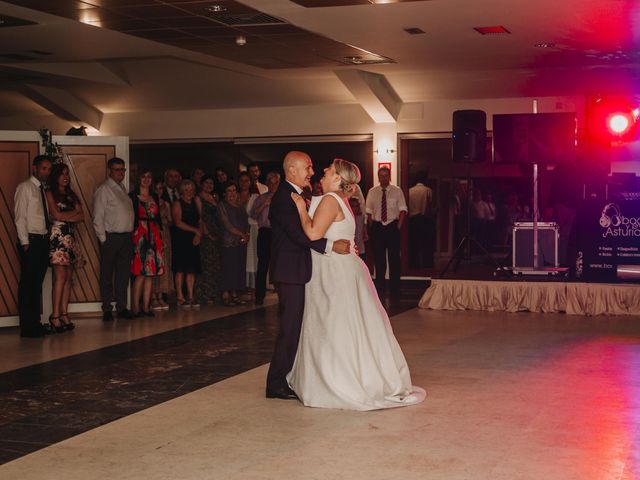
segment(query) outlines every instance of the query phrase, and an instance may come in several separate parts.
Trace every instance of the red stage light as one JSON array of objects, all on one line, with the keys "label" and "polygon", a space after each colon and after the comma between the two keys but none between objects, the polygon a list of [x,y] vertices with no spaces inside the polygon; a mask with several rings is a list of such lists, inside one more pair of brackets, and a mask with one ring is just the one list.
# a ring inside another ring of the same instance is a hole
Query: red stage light
[{"label": "red stage light", "polygon": [[594,97],[587,107],[587,130],[589,137],[593,140],[604,143],[614,142],[617,143],[628,141],[634,139],[638,130],[639,124],[638,117],[640,112],[635,101],[625,96],[609,96],[607,97]]},{"label": "red stage light", "polygon": [[608,121],[608,129],[612,134],[622,136],[630,129],[631,125],[631,115],[627,114],[619,113],[615,113],[610,115]]}]

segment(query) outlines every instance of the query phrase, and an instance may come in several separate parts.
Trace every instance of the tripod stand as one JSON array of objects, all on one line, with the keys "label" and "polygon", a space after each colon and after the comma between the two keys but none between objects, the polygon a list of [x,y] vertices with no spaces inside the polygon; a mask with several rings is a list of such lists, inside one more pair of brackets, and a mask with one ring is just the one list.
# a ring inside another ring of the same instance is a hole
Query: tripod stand
[{"label": "tripod stand", "polygon": [[481,251],[485,258],[491,262],[495,268],[496,272],[502,272],[506,271],[492,256],[486,247],[475,238],[471,232],[471,204],[473,196],[473,184],[469,171],[467,178],[468,191],[467,206],[466,229],[466,233],[460,241],[453,255],[442,272],[440,274],[440,278],[443,278],[449,270],[452,264],[454,264],[453,272],[457,271],[459,265],[462,259],[469,259],[472,246],[474,246]]}]

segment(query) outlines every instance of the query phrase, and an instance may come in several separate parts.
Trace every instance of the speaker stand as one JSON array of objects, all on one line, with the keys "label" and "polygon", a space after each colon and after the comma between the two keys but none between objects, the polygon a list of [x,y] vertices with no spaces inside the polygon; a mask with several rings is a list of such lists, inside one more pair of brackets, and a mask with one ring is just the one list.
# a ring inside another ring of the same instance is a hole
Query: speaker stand
[{"label": "speaker stand", "polygon": [[491,262],[495,268],[494,275],[501,273],[509,273],[508,269],[499,264],[486,248],[469,233],[462,238],[453,255],[443,270],[440,274],[440,278],[444,278],[453,263],[453,271],[457,272],[458,267],[462,259],[466,259],[468,258],[465,254],[466,251],[471,251],[472,246],[476,247],[481,251],[485,258]]},{"label": "speaker stand", "polygon": [[491,262],[495,268],[494,275],[501,273],[510,273],[508,269],[499,264],[491,254],[488,249],[477,240],[471,233],[471,204],[473,196],[473,182],[470,175],[470,167],[469,167],[467,179],[468,190],[467,207],[467,218],[466,233],[459,243],[453,255],[438,277],[443,278],[453,264],[454,266],[453,271],[457,272],[458,267],[462,259],[469,259],[472,246],[476,247],[481,251],[485,258]]}]

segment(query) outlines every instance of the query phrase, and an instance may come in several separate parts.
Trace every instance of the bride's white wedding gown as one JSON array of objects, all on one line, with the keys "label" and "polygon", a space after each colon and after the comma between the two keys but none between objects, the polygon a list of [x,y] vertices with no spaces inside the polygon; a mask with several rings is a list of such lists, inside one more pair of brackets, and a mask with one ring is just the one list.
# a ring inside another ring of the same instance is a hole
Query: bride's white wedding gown
[{"label": "bride's white wedding gown", "polygon": [[[370,410],[404,406],[422,402],[426,395],[423,389],[412,386],[408,366],[393,332],[387,315],[379,300],[367,267],[355,252],[347,255],[332,254],[323,256],[312,250],[312,277],[305,290],[305,307],[301,335],[293,370],[286,376],[289,384],[305,406],[355,410]],[[336,193],[328,193],[336,198],[345,216],[344,220],[332,223],[324,236],[330,240],[354,239],[355,223],[353,215],[342,199]],[[322,197],[314,197],[308,213],[312,217]]]}]

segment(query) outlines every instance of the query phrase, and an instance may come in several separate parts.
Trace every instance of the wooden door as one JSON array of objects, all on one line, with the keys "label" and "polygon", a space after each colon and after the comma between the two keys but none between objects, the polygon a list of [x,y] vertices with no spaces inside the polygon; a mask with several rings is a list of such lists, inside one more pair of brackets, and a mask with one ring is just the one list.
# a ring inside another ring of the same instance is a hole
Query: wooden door
[{"label": "wooden door", "polygon": [[20,273],[20,265],[16,243],[17,235],[14,220],[14,195],[18,184],[29,178],[32,160],[39,152],[39,141],[20,141],[0,140],[0,192],[0,317],[12,317],[18,314],[17,302],[18,284]]}]

